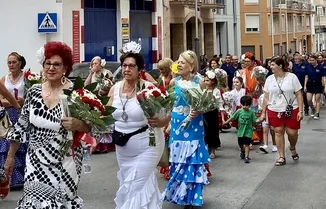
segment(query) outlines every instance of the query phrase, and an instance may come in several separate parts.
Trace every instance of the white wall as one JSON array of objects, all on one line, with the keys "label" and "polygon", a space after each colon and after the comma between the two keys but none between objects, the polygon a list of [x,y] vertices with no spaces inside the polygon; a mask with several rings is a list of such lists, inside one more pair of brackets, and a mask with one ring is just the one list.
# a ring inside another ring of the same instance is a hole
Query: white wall
[{"label": "white wall", "polygon": [[236,29],[234,29],[233,22],[234,22],[233,11],[233,2],[232,0],[228,0],[224,2],[226,3],[225,10],[226,10],[225,14],[220,14],[216,13],[214,16],[215,22],[219,22],[224,23],[222,27],[223,28],[217,29],[219,28],[216,29],[221,31],[222,41],[222,48],[221,52],[224,56],[228,53],[239,56],[241,55],[241,41],[240,34],[241,36],[240,29],[240,10],[239,3],[237,0],[236,11],[237,25]]},{"label": "white wall", "polygon": [[[46,35],[38,33],[37,17],[38,13],[42,13],[49,12],[58,14],[58,33],[48,35],[50,41],[65,41],[70,47],[72,44],[72,9],[80,9],[80,1],[76,0],[63,0],[62,3],[56,3],[56,0],[35,0],[31,1],[13,0],[4,0],[1,2],[0,15],[0,25],[1,29],[0,38],[0,76],[7,74],[7,57],[10,52],[15,51],[24,56],[27,62],[26,68],[32,68],[33,71],[39,71],[41,67],[36,60],[36,52],[40,47],[46,43]],[[84,54],[84,47],[81,45],[81,60],[83,60]],[[81,24],[83,24],[83,19],[81,19]],[[83,18],[83,14],[81,14],[81,18]]]}]

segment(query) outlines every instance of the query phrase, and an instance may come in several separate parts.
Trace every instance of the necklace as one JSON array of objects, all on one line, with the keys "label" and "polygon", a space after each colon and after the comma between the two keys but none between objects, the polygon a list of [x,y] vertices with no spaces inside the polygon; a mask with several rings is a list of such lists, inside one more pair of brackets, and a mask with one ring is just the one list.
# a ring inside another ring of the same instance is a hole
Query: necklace
[{"label": "necklace", "polygon": [[[136,87],[134,87],[132,91],[129,95],[129,97],[127,94],[126,98],[127,97],[125,102],[123,104],[122,98],[121,100],[122,94],[120,96],[120,101],[122,105],[122,112],[121,117],[124,122],[127,122],[128,118],[128,115],[125,110],[126,105],[129,100],[131,95],[135,92]],[[124,88],[125,83],[123,83],[122,91]]]},{"label": "necklace", "polygon": [[50,97],[52,94],[52,92],[58,93],[58,89],[60,89],[61,92],[61,88],[62,86],[59,87],[54,89],[48,90],[50,91],[45,92],[45,97]]}]

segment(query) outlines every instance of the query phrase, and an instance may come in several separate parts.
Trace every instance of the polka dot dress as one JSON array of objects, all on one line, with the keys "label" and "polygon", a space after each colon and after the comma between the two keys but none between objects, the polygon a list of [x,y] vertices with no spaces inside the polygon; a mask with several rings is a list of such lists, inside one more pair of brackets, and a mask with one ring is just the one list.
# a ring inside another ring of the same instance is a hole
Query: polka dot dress
[{"label": "polka dot dress", "polygon": [[27,94],[22,112],[15,127],[15,131],[9,134],[9,139],[18,141],[22,143],[28,142],[28,147],[26,159],[25,179],[23,196],[18,202],[18,209],[28,208],[43,209],[49,209],[60,208],[71,209],[82,208],[82,199],[77,196],[77,190],[82,168],[81,164],[82,152],[80,148],[75,148],[75,157],[69,156],[64,156],[60,151],[60,147],[63,143],[63,136],[68,135],[61,124],[61,108],[59,104],[50,109],[46,106],[42,98],[41,91],[41,85],[34,85]]},{"label": "polka dot dress", "polygon": [[[184,130],[178,128],[183,120],[186,118],[189,113],[189,108],[185,97],[177,83],[175,90],[176,96],[175,108],[171,115],[171,129],[169,145],[170,151],[170,175],[171,177],[163,193],[164,200],[170,202],[181,205],[188,205],[201,206],[203,203],[203,187],[209,183],[207,177],[207,171],[205,168],[204,163],[210,162],[209,155],[204,140],[204,132],[203,115],[200,115],[193,119],[190,124],[188,129]],[[199,78],[197,76],[194,80],[195,84],[199,84]],[[180,78],[176,78],[177,82]]]},{"label": "polka dot dress", "polygon": [[[23,185],[24,181],[24,173],[26,162],[25,163],[27,149],[27,145],[26,143],[24,144],[20,144],[20,145],[15,155],[15,162],[14,167],[11,178],[10,186],[12,187],[19,186]],[[3,167],[6,161],[8,152],[10,147],[10,140],[4,139],[0,139],[0,168],[4,168]],[[11,107],[7,107],[6,110],[8,114],[10,121],[14,124],[17,122],[18,118],[18,112],[15,108]]]}]

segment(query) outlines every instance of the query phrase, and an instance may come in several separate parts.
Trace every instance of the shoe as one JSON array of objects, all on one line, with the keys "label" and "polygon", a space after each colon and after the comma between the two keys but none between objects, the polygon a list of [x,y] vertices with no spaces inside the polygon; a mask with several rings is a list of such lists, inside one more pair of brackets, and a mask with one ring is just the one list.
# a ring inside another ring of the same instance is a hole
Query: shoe
[{"label": "shoe", "polygon": [[244,152],[240,152],[240,157],[241,159],[245,159],[245,153]]},{"label": "shoe", "polygon": [[309,116],[309,111],[304,111],[304,115],[307,116]]},{"label": "shoe", "polygon": [[272,150],[272,152],[277,152],[278,150],[276,145],[273,145]]},{"label": "shoe", "polygon": [[244,160],[244,161],[246,164],[250,163],[250,160],[252,160],[248,157],[247,156]]},{"label": "shoe", "polygon": [[319,113],[316,113],[314,116],[315,121],[316,120],[319,120]]},{"label": "shoe", "polygon": [[281,157],[275,162],[275,166],[281,166],[286,165],[286,159],[284,157]]},{"label": "shoe", "polygon": [[312,109],[311,117],[314,117],[315,115],[315,109]]},{"label": "shoe", "polygon": [[266,145],[262,145],[264,146],[260,146],[259,149],[266,154],[268,153],[268,146]]}]

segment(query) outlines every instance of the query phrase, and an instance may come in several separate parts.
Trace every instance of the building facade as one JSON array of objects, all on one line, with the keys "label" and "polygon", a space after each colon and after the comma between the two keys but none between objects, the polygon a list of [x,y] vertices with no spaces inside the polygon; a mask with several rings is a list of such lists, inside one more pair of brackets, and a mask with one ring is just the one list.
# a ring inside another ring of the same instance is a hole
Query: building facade
[{"label": "building facade", "polygon": [[216,21],[216,54],[218,55],[222,54],[224,58],[226,54],[241,56],[241,47],[240,16],[240,0],[229,0],[225,2],[225,7],[223,8],[215,9],[214,18],[215,23]]},{"label": "building facade", "polygon": [[[163,37],[163,41],[165,44],[164,52],[165,56],[170,57],[174,60],[178,59],[179,54],[186,50],[195,50],[196,27],[195,22],[196,11],[195,10],[195,0],[163,0],[163,7],[164,25],[163,30],[164,32]],[[216,10],[225,8],[225,0],[198,0],[198,9],[197,13],[198,19],[198,25],[199,51],[199,55],[205,54],[210,57],[217,53],[216,42],[216,23],[214,17]]]},{"label": "building facade", "polygon": [[[163,56],[165,46],[163,40],[163,2],[156,0],[45,0],[33,0],[33,2],[13,0],[2,2],[0,24],[3,29],[0,35],[0,63],[2,76],[7,73],[4,69],[7,69],[7,57],[10,52],[16,51],[26,57],[27,63],[26,67],[36,71],[40,71],[41,67],[36,60],[36,51],[44,44],[48,41],[61,41],[67,43],[73,50],[73,55],[75,63],[84,62],[88,62],[95,56],[100,56],[108,61],[119,61],[120,54],[118,49],[121,49],[123,44],[131,40],[140,42],[142,46],[142,52],[145,58],[146,66],[148,70],[155,68],[158,59]],[[57,15],[57,31],[53,33],[42,33],[38,32],[39,25],[38,14],[53,13]]]},{"label": "building facade", "polygon": [[326,40],[325,42],[326,36],[326,1],[324,0],[314,0],[316,11],[314,15],[315,30],[316,36],[316,50],[319,51],[326,49]]},{"label": "building facade", "polygon": [[282,55],[285,53],[292,53],[296,51],[302,53],[315,51],[315,38],[314,23],[313,19],[314,5],[311,0],[242,0],[240,7],[241,13],[241,48],[242,54],[247,51],[251,51],[255,53],[257,59],[261,59],[261,60],[274,55]]}]

